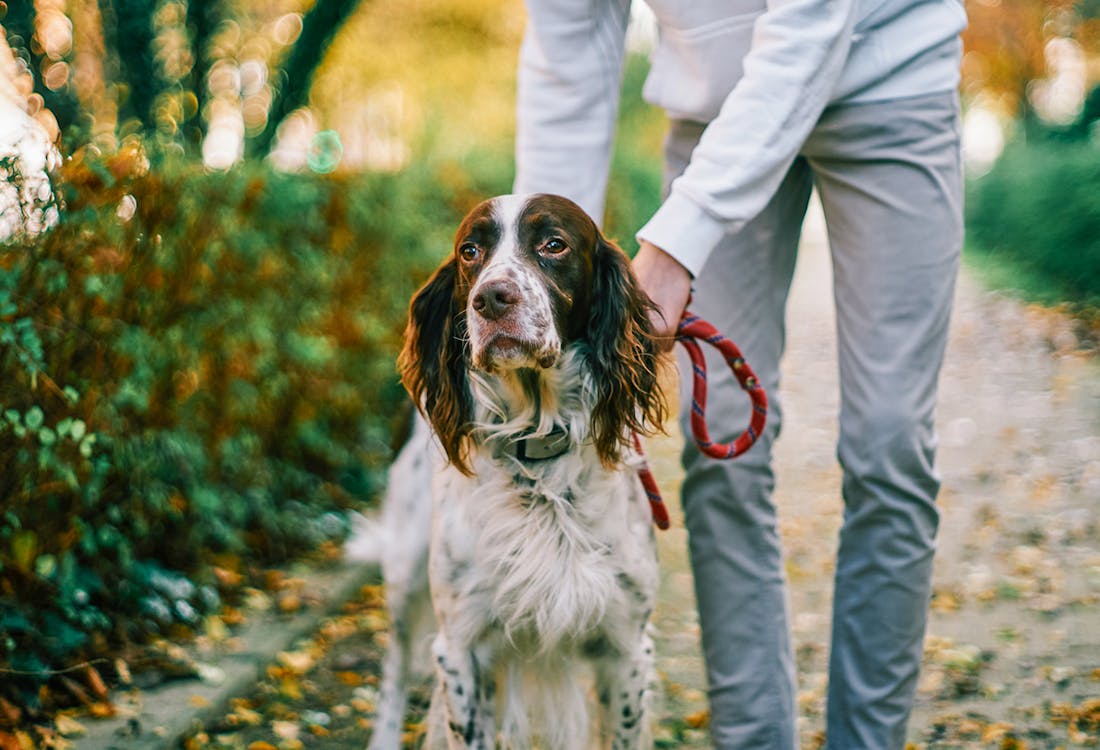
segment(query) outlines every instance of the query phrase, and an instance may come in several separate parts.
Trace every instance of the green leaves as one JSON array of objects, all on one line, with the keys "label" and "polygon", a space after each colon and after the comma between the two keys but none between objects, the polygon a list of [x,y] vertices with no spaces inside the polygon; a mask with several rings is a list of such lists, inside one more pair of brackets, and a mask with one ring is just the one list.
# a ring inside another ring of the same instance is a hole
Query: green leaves
[{"label": "green leaves", "polygon": [[969,181],[967,196],[967,231],[977,257],[992,260],[991,266],[1009,263],[1012,274],[999,273],[995,281],[1044,302],[1100,306],[1100,199],[1095,188],[1100,180],[1100,152],[1089,143],[1012,144],[989,173]]},{"label": "green leaves", "polygon": [[[492,160],[504,168],[474,185],[440,178],[469,171],[444,162],[423,163],[403,175],[286,175],[252,164],[225,173],[208,174],[199,166],[161,160],[153,173],[128,168],[126,152],[102,160],[79,154],[67,162],[58,184],[67,201],[62,222],[31,245],[0,247],[0,584],[16,596],[0,608],[0,668],[16,653],[56,669],[115,639],[191,627],[221,603],[210,583],[213,560],[235,554],[250,568],[283,562],[337,541],[347,532],[345,509],[370,502],[387,464],[390,419],[405,397],[394,372],[409,297],[445,254],[453,228],[475,195],[507,188],[507,155]],[[141,208],[121,223],[115,210],[126,195]],[[33,695],[37,677],[20,683]]]}]

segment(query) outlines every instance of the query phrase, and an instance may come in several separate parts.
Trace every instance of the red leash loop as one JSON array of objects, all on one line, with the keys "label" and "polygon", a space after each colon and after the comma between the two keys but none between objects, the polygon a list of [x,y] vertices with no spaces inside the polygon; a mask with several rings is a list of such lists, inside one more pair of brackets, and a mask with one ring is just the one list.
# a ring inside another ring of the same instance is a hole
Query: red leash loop
[{"label": "red leash loop", "polygon": [[[767,396],[757,377],[736,345],[720,333],[710,324],[692,313],[685,311],[678,326],[676,339],[687,351],[693,368],[693,391],[690,421],[693,437],[698,447],[705,455],[718,459],[730,459],[741,455],[753,445],[764,429],[767,413]],[[722,354],[741,387],[749,395],[752,405],[749,426],[731,443],[717,443],[712,441],[705,421],[707,372],[705,359],[698,341],[704,341],[717,349]],[[648,464],[644,463],[638,471],[649,502],[655,526],[663,530],[669,528],[670,522],[668,512]],[[645,457],[638,434],[633,434],[634,446],[644,462]]]},{"label": "red leash loop", "polygon": [[[704,454],[717,459],[727,459],[739,456],[751,447],[762,432],[766,421],[767,409],[767,395],[736,345],[716,330],[714,326],[695,315],[685,311],[678,328],[677,339],[688,352],[693,367],[693,388],[692,411],[690,419],[693,436],[697,445]],[[698,340],[704,341],[717,349],[723,356],[743,390],[747,392],[753,404],[749,426],[732,443],[716,443],[711,441],[705,420],[706,396],[706,364]]]}]

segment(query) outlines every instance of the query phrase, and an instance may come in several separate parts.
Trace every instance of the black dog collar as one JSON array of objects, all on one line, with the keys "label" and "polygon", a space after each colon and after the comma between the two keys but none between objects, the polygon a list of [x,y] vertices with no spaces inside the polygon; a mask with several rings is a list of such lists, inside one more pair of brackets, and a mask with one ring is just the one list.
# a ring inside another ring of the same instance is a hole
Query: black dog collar
[{"label": "black dog collar", "polygon": [[516,442],[516,457],[521,461],[530,462],[547,460],[559,457],[568,451],[571,443],[568,431],[556,427],[549,435],[524,438]]}]

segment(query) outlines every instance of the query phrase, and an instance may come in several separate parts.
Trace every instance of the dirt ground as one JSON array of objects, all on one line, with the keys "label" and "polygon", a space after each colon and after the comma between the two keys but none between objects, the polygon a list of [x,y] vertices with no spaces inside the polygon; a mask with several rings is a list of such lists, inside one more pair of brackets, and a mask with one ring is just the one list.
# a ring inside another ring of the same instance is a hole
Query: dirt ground
[{"label": "dirt ground", "polygon": [[[943,478],[939,547],[924,666],[909,734],[913,748],[1064,748],[1100,746],[1100,366],[1095,352],[1081,351],[1068,318],[986,291],[963,273],[941,387],[938,464]],[[778,500],[786,556],[799,675],[802,747],[820,747],[823,737],[831,579],[841,509],[839,472],[834,457],[838,395],[829,263],[818,218],[807,228],[790,303],[788,353],[783,364],[784,432],[777,446]],[[363,747],[369,735],[385,624],[379,588],[367,587],[361,598],[295,651],[284,653],[254,694],[237,701],[231,714],[190,739],[191,747],[270,749]],[[708,748],[706,704],[686,541],[675,500],[679,483],[677,437],[650,443],[651,462],[674,515],[673,529],[659,534],[663,584],[655,620],[663,694],[658,711],[657,746],[663,748]],[[427,692],[422,684],[414,696],[407,739],[416,742]]]}]

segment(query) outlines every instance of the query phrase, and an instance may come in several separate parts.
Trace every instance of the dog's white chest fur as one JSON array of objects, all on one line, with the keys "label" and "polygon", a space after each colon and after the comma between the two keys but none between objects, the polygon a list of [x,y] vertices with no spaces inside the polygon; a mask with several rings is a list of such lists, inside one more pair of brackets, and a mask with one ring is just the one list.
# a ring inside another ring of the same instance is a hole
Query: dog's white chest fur
[{"label": "dog's white chest fur", "polygon": [[447,628],[475,640],[488,631],[498,630],[512,646],[522,651],[541,652],[585,646],[590,640],[613,640],[626,622],[644,621],[654,598],[657,580],[653,534],[636,474],[630,468],[609,472],[584,452],[592,449],[583,447],[549,464],[532,468],[539,478],[533,482],[518,463],[512,469],[489,458],[475,460],[476,481],[453,470],[442,471],[437,481],[430,573],[434,595],[452,601],[439,602],[452,619]]}]

